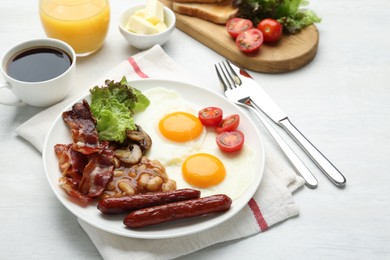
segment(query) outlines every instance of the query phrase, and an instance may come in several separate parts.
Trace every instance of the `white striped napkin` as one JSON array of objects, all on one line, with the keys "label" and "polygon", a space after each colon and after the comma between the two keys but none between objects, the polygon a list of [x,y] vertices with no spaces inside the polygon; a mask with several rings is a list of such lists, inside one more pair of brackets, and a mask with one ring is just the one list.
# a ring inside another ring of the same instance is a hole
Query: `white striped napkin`
[{"label": "white striped napkin", "polygon": [[[208,230],[195,234],[177,238],[149,240],[145,244],[145,240],[118,236],[98,229],[80,220],[79,222],[97,248],[104,259],[171,259],[191,253],[211,245],[253,235],[267,229],[273,225],[294,216],[298,215],[299,209],[293,200],[292,193],[304,184],[303,179],[296,174],[268,135],[264,135],[266,158],[265,171],[260,187],[254,196],[244,208],[239,213],[229,220]],[[139,53],[120,64],[106,75],[104,79],[120,80],[124,74],[129,80],[137,78],[151,78],[187,80],[191,77],[169,57],[164,52],[160,46],[157,45],[150,49]],[[36,115],[16,129],[17,134],[23,137],[34,145],[38,150],[42,152],[43,143],[47,132],[55,117],[69,104],[71,100],[66,100]]]}]

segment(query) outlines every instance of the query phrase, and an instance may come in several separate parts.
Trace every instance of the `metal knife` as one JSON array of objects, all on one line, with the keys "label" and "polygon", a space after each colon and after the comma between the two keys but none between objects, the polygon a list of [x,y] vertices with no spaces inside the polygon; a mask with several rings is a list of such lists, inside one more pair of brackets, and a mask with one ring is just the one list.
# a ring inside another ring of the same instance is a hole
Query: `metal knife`
[{"label": "metal knife", "polygon": [[340,187],[346,185],[346,179],[338,169],[314,146],[291,122],[288,117],[257,82],[243,69],[238,67],[230,62],[229,63],[234,71],[240,77],[236,77],[242,81],[241,85],[246,87],[251,90],[250,96],[254,103],[272,120],[283,128],[289,134],[293,137],[293,138],[300,146],[311,158],[322,171],[335,185]]}]

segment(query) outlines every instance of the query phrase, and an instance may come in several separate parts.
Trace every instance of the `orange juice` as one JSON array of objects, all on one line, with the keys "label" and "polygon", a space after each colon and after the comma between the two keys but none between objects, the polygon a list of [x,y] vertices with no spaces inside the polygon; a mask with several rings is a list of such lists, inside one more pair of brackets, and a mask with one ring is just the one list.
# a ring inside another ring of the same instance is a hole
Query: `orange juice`
[{"label": "orange juice", "polygon": [[64,41],[73,47],[78,56],[84,56],[94,52],[100,48],[103,45],[108,29],[110,17],[110,10],[108,0],[41,0],[40,3],[39,11],[42,24],[46,33],[49,37],[56,38]]}]

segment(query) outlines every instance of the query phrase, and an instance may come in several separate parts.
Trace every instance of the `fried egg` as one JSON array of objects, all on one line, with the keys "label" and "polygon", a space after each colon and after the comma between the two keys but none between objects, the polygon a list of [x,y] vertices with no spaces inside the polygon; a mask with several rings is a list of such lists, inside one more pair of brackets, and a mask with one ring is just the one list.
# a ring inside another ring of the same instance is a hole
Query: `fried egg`
[{"label": "fried egg", "polygon": [[[169,177],[176,181],[178,188],[193,188],[201,190],[202,196],[207,196],[215,194],[226,194],[234,200],[243,194],[251,184],[256,173],[256,169],[253,165],[253,161],[255,160],[253,151],[249,147],[245,145],[241,151],[233,153],[225,153],[219,150],[215,140],[217,134],[213,131],[208,131],[204,140],[202,147],[185,159],[181,165],[172,165],[166,169]],[[184,164],[185,161],[196,156],[203,157],[198,163],[188,164]],[[214,161],[210,158],[204,159],[205,155],[219,159],[220,163]],[[225,174],[223,172],[220,162],[224,168]],[[214,183],[219,179],[220,183]],[[187,174],[191,177],[186,177]]]},{"label": "fried egg", "polygon": [[192,114],[185,112],[173,112],[163,117],[160,121],[158,125],[160,133],[165,137],[170,140],[176,142],[187,142],[196,139],[201,134],[203,130],[203,126],[201,122],[197,117]]},{"label": "fried egg", "polygon": [[205,188],[221,183],[224,179],[226,174],[226,170],[223,163],[216,157],[210,154],[206,153],[198,153],[193,155],[192,155],[185,160],[182,165],[182,174],[185,181],[191,185],[198,187]]},{"label": "fried egg", "polygon": [[204,127],[196,116],[201,108],[186,100],[175,91],[162,88],[154,88],[142,92],[149,98],[150,104],[145,111],[134,116],[135,122],[143,128],[150,136],[152,140],[152,146],[147,155],[151,160],[159,160],[165,167],[169,178],[175,180],[178,188],[193,188],[201,191],[202,197],[217,194],[225,194],[234,199],[242,195],[251,184],[257,171],[253,168],[254,154],[245,144],[241,151],[233,153],[224,153],[220,151],[216,143],[216,134],[213,129]]},{"label": "fried egg", "polygon": [[192,154],[202,146],[205,137],[206,131],[197,117],[197,110],[192,106],[176,92],[162,88],[154,88],[142,92],[150,99],[150,104],[144,112],[133,115],[135,123],[141,126],[150,136],[152,140],[152,147],[148,154],[149,159],[158,160],[164,165],[167,166],[181,163],[184,159]]}]

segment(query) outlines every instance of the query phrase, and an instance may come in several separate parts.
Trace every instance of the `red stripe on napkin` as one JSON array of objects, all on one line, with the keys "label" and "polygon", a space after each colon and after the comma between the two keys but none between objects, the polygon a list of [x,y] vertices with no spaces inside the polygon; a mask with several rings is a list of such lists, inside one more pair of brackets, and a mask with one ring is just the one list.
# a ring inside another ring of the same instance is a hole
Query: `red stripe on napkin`
[{"label": "red stripe on napkin", "polygon": [[128,60],[130,64],[133,68],[137,75],[141,78],[149,78],[149,76],[144,73],[140,68],[134,59],[135,58],[130,57]]},{"label": "red stripe on napkin", "polygon": [[254,199],[252,198],[248,203],[249,206],[252,211],[259,226],[261,231],[268,229],[268,225],[265,220],[262,214],[258,205]]}]

